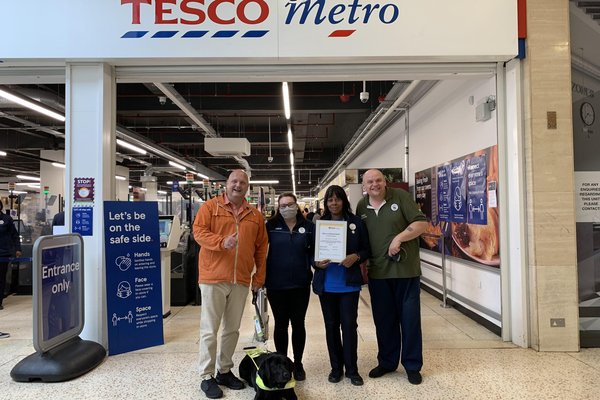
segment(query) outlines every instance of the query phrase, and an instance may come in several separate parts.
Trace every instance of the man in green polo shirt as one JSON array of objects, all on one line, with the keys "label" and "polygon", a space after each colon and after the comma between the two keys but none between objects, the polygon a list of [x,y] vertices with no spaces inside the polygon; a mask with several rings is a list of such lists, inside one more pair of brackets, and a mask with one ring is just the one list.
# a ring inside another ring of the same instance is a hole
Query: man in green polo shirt
[{"label": "man in green polo shirt", "polygon": [[426,218],[408,192],[401,189],[387,188],[385,179],[380,170],[369,170],[363,176],[363,188],[367,194],[358,204],[356,210],[367,225],[372,253],[369,263],[369,288],[378,346],[378,365],[370,371],[369,376],[374,379],[396,370],[400,362],[406,371],[409,382],[413,384],[419,384],[423,381],[420,373],[423,363],[420,306],[420,277],[421,273],[418,238],[425,230],[427,226]]}]

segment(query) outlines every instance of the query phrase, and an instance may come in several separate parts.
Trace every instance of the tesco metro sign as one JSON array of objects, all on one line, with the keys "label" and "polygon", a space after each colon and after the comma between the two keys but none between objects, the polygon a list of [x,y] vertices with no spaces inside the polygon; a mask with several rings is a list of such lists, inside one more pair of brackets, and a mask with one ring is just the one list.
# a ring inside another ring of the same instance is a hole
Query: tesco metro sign
[{"label": "tesco metro sign", "polygon": [[[206,24],[215,25],[225,29],[233,25],[256,29],[270,17],[271,9],[267,0],[120,0],[121,6],[129,10],[131,18],[131,25],[152,24],[158,29],[168,28],[189,29],[201,27]],[[284,3],[283,24],[288,25],[329,24],[333,26],[341,24],[351,27],[362,24],[379,23],[387,25],[395,23],[399,19],[400,11],[396,4],[365,0],[289,0]],[[138,38],[146,36],[149,31],[128,31],[121,38]],[[329,37],[343,37],[351,35],[356,29],[331,31]],[[153,37],[174,37],[179,31],[162,31],[155,33]],[[200,31],[187,31],[181,37],[199,37]],[[264,36],[268,31],[254,31],[254,36]],[[144,11],[146,17],[152,20],[146,20],[143,16]],[[204,31],[202,37],[210,32]]]},{"label": "tesco metro sign", "polygon": [[489,62],[509,60],[517,54],[517,9],[515,0],[215,0],[27,0],[2,1],[2,15],[7,15],[0,24],[0,37],[19,38],[2,42],[0,58],[6,63],[15,60],[98,60],[120,65],[164,63],[169,64],[192,64],[201,61],[247,65],[256,61],[271,64],[305,62],[343,63],[376,60],[413,63],[426,62]]}]

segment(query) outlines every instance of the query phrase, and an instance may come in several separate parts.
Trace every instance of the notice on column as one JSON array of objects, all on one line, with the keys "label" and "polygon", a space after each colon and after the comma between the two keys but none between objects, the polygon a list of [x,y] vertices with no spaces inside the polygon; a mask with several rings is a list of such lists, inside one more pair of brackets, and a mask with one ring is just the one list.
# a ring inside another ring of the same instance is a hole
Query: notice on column
[{"label": "notice on column", "polygon": [[596,223],[600,222],[600,172],[596,171],[575,171],[575,178],[576,206],[576,222],[592,222]]},{"label": "notice on column", "polygon": [[158,207],[156,202],[128,202],[106,201],[104,205],[107,315],[108,323],[109,354],[113,355],[148,347],[163,344],[160,250],[160,242],[158,226]]}]

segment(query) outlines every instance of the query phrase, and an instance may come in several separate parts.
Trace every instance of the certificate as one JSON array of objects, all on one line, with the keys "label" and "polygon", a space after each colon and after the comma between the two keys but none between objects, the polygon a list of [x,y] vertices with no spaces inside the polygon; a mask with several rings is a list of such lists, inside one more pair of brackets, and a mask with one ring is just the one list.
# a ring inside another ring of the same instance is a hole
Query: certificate
[{"label": "certificate", "polygon": [[346,256],[346,247],[347,225],[347,221],[316,220],[316,235],[315,258],[316,261],[329,260],[333,262],[341,262]]}]

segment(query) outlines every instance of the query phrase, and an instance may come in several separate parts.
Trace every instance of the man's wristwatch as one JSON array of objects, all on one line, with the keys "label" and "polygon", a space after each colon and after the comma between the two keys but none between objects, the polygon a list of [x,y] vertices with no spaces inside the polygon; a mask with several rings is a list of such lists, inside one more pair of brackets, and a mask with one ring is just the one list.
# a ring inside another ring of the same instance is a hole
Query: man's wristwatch
[{"label": "man's wristwatch", "polygon": [[357,262],[361,261],[361,258],[359,254],[357,253],[354,254],[357,256]]}]

